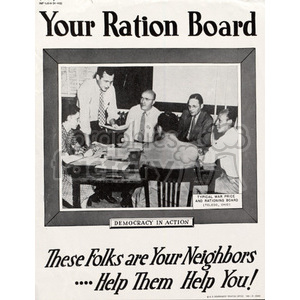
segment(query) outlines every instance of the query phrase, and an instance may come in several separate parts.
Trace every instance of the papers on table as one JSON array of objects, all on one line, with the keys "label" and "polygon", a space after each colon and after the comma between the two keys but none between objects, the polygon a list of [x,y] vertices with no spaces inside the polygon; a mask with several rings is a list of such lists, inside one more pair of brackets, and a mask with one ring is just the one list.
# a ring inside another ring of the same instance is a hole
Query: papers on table
[{"label": "papers on table", "polygon": [[143,144],[138,142],[126,142],[118,144],[118,147],[123,148],[130,152],[139,151],[143,151]]},{"label": "papers on table", "polygon": [[125,161],[112,160],[105,158],[96,157],[92,156],[92,157],[83,158],[71,164],[73,165],[84,166],[82,165],[89,166],[93,166],[98,169],[102,169],[118,171],[124,171],[129,166],[130,162],[129,161],[123,162]]},{"label": "papers on table", "polygon": [[121,125],[115,128],[115,127],[107,125],[101,125],[101,127],[114,131],[123,131],[127,129],[129,125],[128,125],[124,124],[126,125]]},{"label": "papers on table", "polygon": [[129,152],[128,149],[124,148],[108,148],[107,151],[107,159],[114,160],[127,160],[129,156]]},{"label": "papers on table", "polygon": [[101,164],[95,166],[95,168],[100,169],[109,170],[120,171],[124,171],[129,166],[130,162],[126,162],[110,160],[106,160]]},{"label": "papers on table", "polygon": [[78,165],[93,166],[101,164],[107,159],[105,158],[101,158],[98,156],[93,156],[89,157],[85,157],[79,160],[72,163],[72,165]]},{"label": "papers on table", "polygon": [[216,164],[214,163],[203,163],[202,166],[204,170],[214,170],[216,166]]}]

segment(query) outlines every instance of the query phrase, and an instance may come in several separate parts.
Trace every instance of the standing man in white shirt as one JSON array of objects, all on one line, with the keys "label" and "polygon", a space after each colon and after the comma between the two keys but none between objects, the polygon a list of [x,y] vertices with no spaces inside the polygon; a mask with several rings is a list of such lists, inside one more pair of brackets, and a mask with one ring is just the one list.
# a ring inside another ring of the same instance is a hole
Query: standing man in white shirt
[{"label": "standing man in white shirt", "polygon": [[[77,94],[80,108],[80,128],[84,135],[85,144],[89,147],[92,142],[96,141],[105,144],[109,144],[113,143],[112,139],[112,135],[108,134],[102,125],[109,124],[114,127],[116,126],[115,122],[118,117],[116,101],[116,94],[113,84],[115,69],[111,67],[98,67],[94,78],[86,80],[80,87]],[[99,202],[103,199],[111,203],[117,203],[116,199],[112,197],[111,185],[105,184],[95,186],[95,194],[89,197],[87,205],[91,206],[93,202]]]},{"label": "standing man in white shirt", "polygon": [[98,67],[94,78],[86,80],[80,87],[77,94],[81,113],[80,116],[80,126],[84,136],[86,145],[89,146],[94,140],[105,144],[113,143],[109,140],[109,136],[101,126],[107,123],[113,126],[118,126],[114,123],[118,118],[115,89],[113,85],[114,75],[115,71],[113,67]]},{"label": "standing man in white shirt", "polygon": [[134,106],[129,110],[126,121],[126,124],[128,127],[124,134],[124,141],[153,142],[154,140],[154,128],[157,123],[158,117],[161,113],[158,109],[153,106],[155,102],[156,96],[155,92],[151,90],[146,90],[141,94],[140,104]]}]

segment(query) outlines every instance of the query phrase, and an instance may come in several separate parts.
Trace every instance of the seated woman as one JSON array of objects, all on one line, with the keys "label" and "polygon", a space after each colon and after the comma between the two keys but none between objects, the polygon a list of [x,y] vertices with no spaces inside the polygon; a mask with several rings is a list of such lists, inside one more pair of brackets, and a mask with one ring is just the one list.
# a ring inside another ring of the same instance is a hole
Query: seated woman
[{"label": "seated woman", "polygon": [[[62,155],[61,155],[63,163],[70,163],[84,157],[88,157],[93,155],[94,152],[91,148],[87,151],[79,145],[74,136],[74,131],[77,127],[79,123],[79,107],[73,105],[69,105],[64,108],[62,114]],[[72,180],[71,175],[67,174],[63,167],[62,172],[62,199],[72,205],[73,201],[72,186]],[[81,197],[81,202],[87,199],[90,195],[94,193],[92,186],[88,185],[81,185],[81,189],[80,193]]]},{"label": "seated woman", "polygon": [[[196,165],[196,161],[198,157],[198,151],[196,146],[192,144],[179,141],[177,138],[176,133],[178,126],[178,119],[176,115],[172,113],[162,113],[158,118],[157,124],[155,128],[155,141],[146,145],[140,159],[140,166],[147,164],[154,167],[170,169],[190,168]],[[145,196],[143,188],[137,188],[134,192],[132,198],[133,206],[138,207],[145,207]],[[157,198],[157,190],[155,182],[150,182],[149,186],[150,202],[150,207],[158,207]],[[187,199],[188,191],[188,186],[182,183],[182,188],[180,198],[184,200]],[[185,206],[185,201],[181,201],[181,206]]]}]

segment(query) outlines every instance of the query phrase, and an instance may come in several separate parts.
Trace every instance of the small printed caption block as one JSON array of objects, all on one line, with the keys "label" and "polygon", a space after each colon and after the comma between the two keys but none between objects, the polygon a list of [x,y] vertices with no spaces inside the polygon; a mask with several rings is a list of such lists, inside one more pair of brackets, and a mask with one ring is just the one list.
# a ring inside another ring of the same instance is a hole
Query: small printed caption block
[{"label": "small printed caption block", "polygon": [[114,218],[110,219],[110,228],[134,228],[155,227],[192,227],[194,226],[194,222],[193,217],[176,217],[172,218]]},{"label": "small printed caption block", "polygon": [[217,209],[236,208],[242,208],[242,195],[240,194],[196,194],[194,195],[193,196],[193,207],[196,209]]}]

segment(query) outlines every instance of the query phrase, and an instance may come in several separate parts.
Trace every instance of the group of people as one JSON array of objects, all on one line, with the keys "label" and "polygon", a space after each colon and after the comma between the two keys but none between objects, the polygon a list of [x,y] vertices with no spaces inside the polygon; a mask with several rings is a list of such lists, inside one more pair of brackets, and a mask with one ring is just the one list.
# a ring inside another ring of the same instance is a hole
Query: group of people
[{"label": "group of people", "polygon": [[[155,92],[149,89],[142,93],[139,103],[131,108],[127,115],[123,141],[146,143],[139,164],[147,164],[162,168],[186,168],[196,165],[198,160],[202,163],[212,163],[219,159],[222,172],[215,182],[215,193],[239,193],[238,133],[234,126],[237,117],[230,109],[225,109],[219,113],[215,125],[212,116],[203,109],[203,97],[198,93],[190,95],[187,102],[187,109],[183,111],[179,119],[174,113],[166,112],[162,113],[154,106],[156,98]],[[93,142],[110,143],[102,138],[106,130],[103,125],[108,124],[117,129],[118,126],[116,122],[118,118],[115,90],[113,84],[115,69],[108,67],[99,67],[93,79],[86,80],[78,90],[78,106],[68,110],[63,117],[62,126],[63,151],[62,160],[67,163],[80,157],[94,155],[90,148]],[[88,190],[81,191],[83,197],[89,197],[88,205],[104,199],[112,203],[116,202],[109,190],[102,185],[92,191]],[[143,188],[135,189],[132,196],[124,195],[123,206],[141,206],[143,202]],[[85,144],[88,151],[76,142],[71,132],[79,125],[84,136]],[[214,126],[220,135],[219,139],[214,138],[213,130]],[[67,174],[63,174],[63,183],[71,180]]]}]

